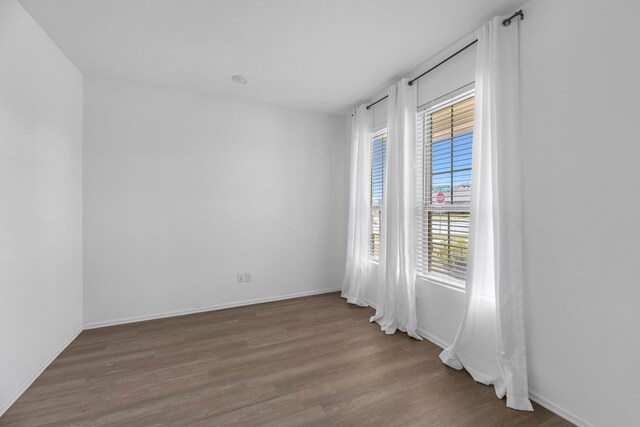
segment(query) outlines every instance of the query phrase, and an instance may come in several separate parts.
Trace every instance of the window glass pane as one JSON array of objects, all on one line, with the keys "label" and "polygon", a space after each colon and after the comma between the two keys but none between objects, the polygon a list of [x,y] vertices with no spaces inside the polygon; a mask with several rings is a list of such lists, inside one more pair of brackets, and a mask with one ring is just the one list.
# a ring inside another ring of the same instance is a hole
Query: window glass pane
[{"label": "window glass pane", "polygon": [[466,272],[468,237],[469,213],[455,212],[432,212],[428,212],[428,271],[453,277],[464,280]]},{"label": "window glass pane", "polygon": [[371,138],[371,154],[370,197],[370,245],[369,250],[371,259],[378,260],[379,254],[381,209],[383,201],[384,191],[384,180],[386,164],[387,146],[387,139],[386,128],[373,134]]},{"label": "window glass pane", "polygon": [[453,177],[453,204],[469,204],[471,200],[471,169],[466,171],[454,172]]},{"label": "window glass pane", "polygon": [[431,180],[431,186],[432,192],[431,203],[436,205],[451,204],[451,193],[452,173],[441,173],[439,174],[433,174]]},{"label": "window glass pane", "polygon": [[472,166],[472,148],[473,134],[467,134],[465,135],[459,136],[453,139],[453,165],[454,169],[458,170],[463,169],[470,169]]},{"label": "window glass pane", "polygon": [[451,171],[452,150],[451,141],[449,140],[445,140],[431,145],[431,163],[432,173],[436,173],[447,172]]},{"label": "window glass pane", "polygon": [[452,132],[454,136],[471,133],[473,132],[474,101],[474,97],[469,99],[455,104],[451,107],[452,111],[452,123],[453,127]]},{"label": "window glass pane", "polygon": [[381,213],[378,209],[378,211],[371,211],[371,222],[370,249],[371,258],[377,260],[379,256],[380,232],[380,219]]},{"label": "window glass pane", "polygon": [[384,174],[386,162],[386,138],[377,138],[372,143],[372,159],[371,182],[371,198],[372,206],[380,207],[382,204],[384,178]]}]

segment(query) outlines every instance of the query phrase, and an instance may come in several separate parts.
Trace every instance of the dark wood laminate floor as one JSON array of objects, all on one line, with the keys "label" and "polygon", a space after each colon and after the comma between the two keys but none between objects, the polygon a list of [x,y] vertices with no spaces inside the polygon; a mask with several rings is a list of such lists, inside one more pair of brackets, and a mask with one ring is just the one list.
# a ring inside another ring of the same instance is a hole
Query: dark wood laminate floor
[{"label": "dark wood laminate floor", "polygon": [[323,295],[84,331],[45,371],[0,420],[0,426],[65,426],[228,425],[309,426],[313,425],[362,426],[566,426],[571,424],[536,404],[533,414],[509,409],[495,397],[493,388],[475,383],[468,374],[445,367],[438,359],[439,347],[427,341],[416,341],[401,333],[391,336],[381,333],[377,325],[368,323],[372,310],[349,305],[335,293]]}]

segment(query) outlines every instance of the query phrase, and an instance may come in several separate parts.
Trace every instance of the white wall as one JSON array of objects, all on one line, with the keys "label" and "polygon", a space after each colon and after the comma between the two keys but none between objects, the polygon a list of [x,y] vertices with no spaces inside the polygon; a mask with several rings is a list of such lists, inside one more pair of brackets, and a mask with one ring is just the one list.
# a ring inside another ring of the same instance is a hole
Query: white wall
[{"label": "white wall", "polygon": [[640,3],[633,1],[599,2],[534,0],[524,8],[525,18],[521,26],[521,152],[523,161],[524,251],[526,314],[531,392],[574,414],[586,423],[602,426],[638,425],[637,405],[640,400],[640,374],[636,368],[640,358],[640,283],[636,268],[640,255],[638,171],[640,123],[639,106],[640,46],[637,25]]},{"label": "white wall", "polygon": [[[344,117],[302,112],[239,101],[209,98],[188,93],[90,78],[85,80],[84,273],[85,324],[91,326],[198,309],[340,288],[342,281],[346,240],[346,169],[348,161]],[[237,272],[252,272],[252,284],[236,284]]]},{"label": "white wall", "polygon": [[0,0],[0,412],[0,416],[48,364],[82,328],[82,100],[83,86],[82,75],[15,0]]}]

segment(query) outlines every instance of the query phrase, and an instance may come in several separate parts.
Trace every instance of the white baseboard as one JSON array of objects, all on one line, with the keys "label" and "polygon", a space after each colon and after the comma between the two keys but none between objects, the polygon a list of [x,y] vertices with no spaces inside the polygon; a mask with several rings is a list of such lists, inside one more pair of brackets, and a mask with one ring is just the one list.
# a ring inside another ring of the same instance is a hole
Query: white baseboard
[{"label": "white baseboard", "polygon": [[42,373],[66,348],[70,343],[76,339],[78,335],[82,332],[82,328],[79,328],[58,348],[27,378],[9,398],[0,404],[0,418],[32,384]]},{"label": "white baseboard", "polygon": [[[417,328],[417,333],[423,338],[435,344],[444,349],[451,345],[437,337],[431,334],[420,328]],[[368,299],[365,299],[365,302],[370,306],[375,309],[376,307],[375,303]]]},{"label": "white baseboard", "polygon": [[420,336],[424,338],[438,346],[444,349],[450,346],[450,344],[420,328],[416,328],[418,329],[416,330]]},{"label": "white baseboard", "polygon": [[529,391],[529,396],[531,400],[539,404],[554,413],[574,424],[581,427],[595,427],[595,425],[589,422],[565,409],[541,396],[535,392]]},{"label": "white baseboard", "polygon": [[[420,328],[417,328],[417,333],[423,338],[431,342],[444,349],[451,345],[437,337],[431,334]],[[371,307],[375,309],[376,307],[375,303],[368,299],[365,299],[365,302]]]},{"label": "white baseboard", "polygon": [[108,320],[104,321],[92,322],[84,324],[84,329],[92,329],[137,322],[192,314],[250,305],[296,298],[340,291],[342,288],[332,288],[330,289],[323,289],[307,291],[271,297],[262,298],[214,305],[161,313]]}]

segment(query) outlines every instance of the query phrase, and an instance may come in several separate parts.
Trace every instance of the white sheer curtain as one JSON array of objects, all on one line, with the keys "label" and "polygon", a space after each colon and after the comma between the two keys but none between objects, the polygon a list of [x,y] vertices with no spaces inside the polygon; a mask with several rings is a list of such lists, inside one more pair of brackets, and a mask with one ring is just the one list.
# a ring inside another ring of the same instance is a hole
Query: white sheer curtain
[{"label": "white sheer curtain", "polygon": [[381,220],[381,234],[378,271],[376,313],[370,320],[378,322],[385,333],[392,334],[398,329],[417,339],[422,339],[416,332],[417,326],[415,286],[416,270],[415,249],[415,152],[417,98],[416,86],[409,86],[407,79],[403,79],[388,90],[388,120],[387,165]]},{"label": "white sheer curtain", "polygon": [[471,216],[469,246],[469,261],[466,284],[466,310],[453,345],[439,355],[443,362],[456,369],[466,369],[478,382],[495,385],[496,395],[500,398],[507,395],[507,406],[518,410],[533,410],[528,397],[527,370],[522,302],[521,214],[519,156],[517,144],[518,130],[519,43],[518,36],[519,21],[515,18],[509,27],[502,26],[502,17],[497,17],[480,29],[476,73],[476,113],[474,125],[474,135]]},{"label": "white sheer curtain", "polygon": [[350,190],[349,201],[348,234],[346,268],[341,295],[350,303],[366,307],[366,282],[369,276],[370,263],[369,259],[370,179],[371,155],[370,142],[372,116],[364,104],[353,111],[352,122],[351,145]]}]

